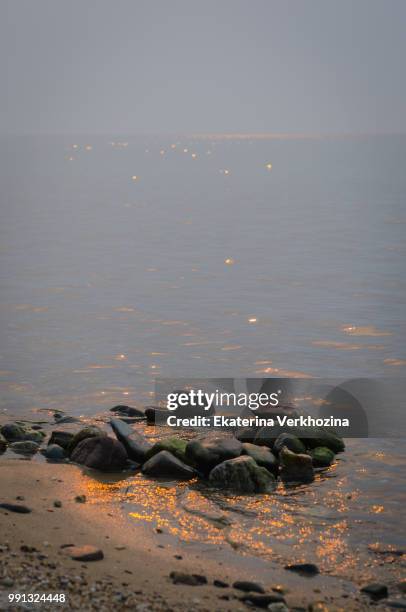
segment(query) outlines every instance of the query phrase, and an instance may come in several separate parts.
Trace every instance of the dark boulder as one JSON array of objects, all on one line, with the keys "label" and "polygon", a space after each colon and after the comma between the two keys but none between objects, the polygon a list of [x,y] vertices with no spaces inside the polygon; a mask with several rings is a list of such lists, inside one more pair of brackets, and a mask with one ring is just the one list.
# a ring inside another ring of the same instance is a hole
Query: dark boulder
[{"label": "dark boulder", "polygon": [[319,569],[316,564],[310,563],[299,563],[295,564],[290,564],[285,566],[285,569],[291,571],[298,573],[303,576],[312,577],[319,574]]},{"label": "dark boulder", "polygon": [[376,601],[388,597],[388,589],[386,585],[381,583],[371,583],[361,588],[361,592],[365,593],[371,597],[371,599],[376,600]]},{"label": "dark boulder", "polygon": [[306,448],[302,441],[294,435],[290,433],[281,433],[275,441],[273,447],[273,453],[278,454],[284,446],[293,452],[298,454],[306,452]]},{"label": "dark boulder", "polygon": [[0,428],[0,432],[4,437],[7,441],[12,442],[16,441],[23,440],[26,432],[25,428],[15,423],[6,423]]},{"label": "dark boulder", "polygon": [[345,445],[342,439],[336,434],[330,430],[325,428],[315,427],[285,426],[278,425],[273,427],[263,427],[259,429],[255,438],[254,443],[258,445],[264,445],[272,448],[279,435],[288,433],[293,435],[300,439],[306,448],[315,448],[319,446],[324,446],[331,449],[334,453],[338,453],[344,451]]},{"label": "dark boulder", "polygon": [[146,406],[145,409],[145,416],[147,420],[147,424],[151,425],[160,424],[165,424],[166,420],[170,413],[168,411],[156,406]]},{"label": "dark boulder", "polygon": [[111,412],[128,417],[140,417],[145,418],[145,413],[137,408],[124,405],[117,405],[110,409]]},{"label": "dark boulder", "polygon": [[189,574],[182,572],[176,571],[172,571],[169,576],[173,584],[182,584],[190,586],[199,586],[207,583],[207,579],[204,575],[194,574]]},{"label": "dark boulder", "polygon": [[268,447],[264,446],[260,446],[249,443],[243,443],[243,454],[252,457],[258,465],[267,469],[267,470],[277,476],[278,470],[278,460]]},{"label": "dark boulder", "polygon": [[243,448],[242,443],[235,438],[206,438],[198,440],[189,441],[186,447],[186,456],[201,472],[206,473],[210,472],[218,464],[226,460],[235,458],[241,455]]},{"label": "dark boulder", "polygon": [[148,442],[146,438],[141,434],[122,421],[121,419],[114,418],[109,422],[117,438],[125,448],[130,459],[138,463],[143,463],[145,460],[147,452],[152,448],[152,444]]},{"label": "dark boulder", "polygon": [[107,436],[95,436],[85,439],[78,443],[71,455],[72,461],[100,471],[114,471],[123,469],[127,463],[127,454],[124,447],[119,441]]},{"label": "dark boulder", "polygon": [[41,451],[45,458],[52,461],[60,461],[65,459],[66,455],[65,451],[62,447],[57,444],[49,444],[46,448]]},{"label": "dark boulder", "polygon": [[75,434],[74,435],[69,444],[68,451],[70,455],[78,444],[82,441],[88,438],[97,437],[105,437],[107,436],[106,432],[102,430],[97,426],[91,425],[92,426],[87,426]]},{"label": "dark boulder", "polygon": [[248,592],[265,593],[265,590],[262,585],[259,584],[254,582],[242,580],[243,581],[237,581],[232,584],[233,588],[243,591]]},{"label": "dark boulder", "polygon": [[276,488],[276,481],[272,474],[266,469],[257,465],[252,457],[244,455],[236,458],[224,461],[213,468],[209,476],[209,482],[214,486],[219,488],[232,490],[241,493],[264,493],[272,491]]},{"label": "dark boulder", "polygon": [[314,472],[312,463],[312,459],[309,455],[303,454],[297,454],[284,447],[283,447],[279,455],[280,463],[281,467],[280,474],[282,481],[288,483],[308,483],[314,481]]},{"label": "dark boulder", "polygon": [[164,450],[156,454],[143,464],[142,471],[144,475],[160,478],[167,478],[183,480],[190,480],[197,476],[195,470],[181,461],[169,452]]},{"label": "dark boulder", "polygon": [[52,432],[47,445],[57,445],[61,447],[66,450],[68,449],[74,437],[73,433],[60,430],[54,430]]},{"label": "dark boulder", "polygon": [[263,594],[249,593],[242,596],[240,600],[249,605],[262,608],[268,608],[272,604],[280,602],[284,604],[285,600],[282,595],[274,594]]},{"label": "dark boulder", "polygon": [[1,502],[3,503],[0,503],[0,508],[4,509],[4,510],[20,514],[25,514],[30,513],[32,512],[31,508],[21,504],[17,504],[5,502]]}]

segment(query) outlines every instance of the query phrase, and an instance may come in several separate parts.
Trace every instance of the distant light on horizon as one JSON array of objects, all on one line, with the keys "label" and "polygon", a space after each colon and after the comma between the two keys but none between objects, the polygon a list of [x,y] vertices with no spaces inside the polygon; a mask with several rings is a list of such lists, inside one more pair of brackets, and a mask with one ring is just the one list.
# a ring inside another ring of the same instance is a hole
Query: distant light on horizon
[{"label": "distant light on horizon", "polygon": [[273,164],[269,163],[265,165],[267,166],[266,167],[269,171],[272,170],[272,165]]},{"label": "distant light on horizon", "polygon": [[236,261],[232,258],[226,258],[224,261],[225,264],[228,265],[233,265],[235,262]]}]

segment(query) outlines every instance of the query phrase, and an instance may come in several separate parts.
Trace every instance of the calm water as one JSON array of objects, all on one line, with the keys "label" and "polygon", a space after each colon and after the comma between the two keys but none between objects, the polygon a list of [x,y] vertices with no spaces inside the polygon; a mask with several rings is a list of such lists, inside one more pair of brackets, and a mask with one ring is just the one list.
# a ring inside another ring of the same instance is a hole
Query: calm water
[{"label": "calm water", "polygon": [[115,140],[89,136],[68,140],[62,138],[2,140],[0,149],[1,197],[1,335],[2,405],[13,410],[35,406],[56,406],[84,414],[122,400],[147,402],[156,374],[173,377],[238,376],[298,372],[316,376],[405,375],[405,282],[406,174],[404,170],[406,138],[384,137],[354,140],[289,140],[243,141],[148,138]]},{"label": "calm water", "polygon": [[[10,138],[1,140],[1,292],[0,331],[1,409],[5,415],[30,414],[44,408],[59,408],[78,415],[93,415],[117,403],[148,404],[156,375],[175,377],[305,375],[327,377],[404,376],[406,365],[405,342],[405,252],[406,138],[394,137],[330,140],[239,140],[191,138],[118,138],[79,136],[75,138]],[[348,563],[338,567],[341,574],[351,575],[359,546],[365,553],[372,539],[397,545],[402,539],[402,470],[404,458],[396,441],[354,441],[330,475],[300,493],[280,494],[273,519],[266,520],[269,504],[257,500],[240,502],[210,497],[210,503],[237,518],[238,530],[228,538],[249,533],[245,545],[253,553],[266,556],[279,537],[278,555],[284,556],[282,544],[299,547],[306,534],[322,539],[320,556],[351,554]],[[155,487],[152,483],[134,489],[135,518]],[[205,494],[182,488],[186,506],[204,506]],[[182,532],[181,510],[171,520],[176,533],[187,540],[189,536]],[[228,506],[242,503],[242,513]]]}]

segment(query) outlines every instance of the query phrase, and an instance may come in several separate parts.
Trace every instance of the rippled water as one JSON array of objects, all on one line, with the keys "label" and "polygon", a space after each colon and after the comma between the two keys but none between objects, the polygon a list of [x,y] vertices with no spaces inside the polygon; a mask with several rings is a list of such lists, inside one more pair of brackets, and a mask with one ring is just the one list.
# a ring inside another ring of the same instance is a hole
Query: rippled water
[{"label": "rippled water", "polygon": [[[1,408],[3,416],[30,415],[48,407],[87,417],[118,403],[149,404],[156,374],[173,377],[307,375],[319,377],[405,376],[405,171],[406,138],[402,137],[335,139],[271,140],[179,137],[119,138],[78,136],[75,142],[61,137],[1,139],[0,148],[1,201],[0,332]],[[404,456],[397,441],[353,440],[338,462],[312,486],[280,491],[270,496],[242,498],[185,485],[165,487],[137,475],[105,486],[92,479],[95,497],[113,492],[127,504],[133,521],[155,521],[186,541],[223,541],[242,554],[286,558],[312,555],[323,568],[343,576],[383,562],[389,569],[388,556],[367,550],[373,542],[404,546],[402,517]]]}]

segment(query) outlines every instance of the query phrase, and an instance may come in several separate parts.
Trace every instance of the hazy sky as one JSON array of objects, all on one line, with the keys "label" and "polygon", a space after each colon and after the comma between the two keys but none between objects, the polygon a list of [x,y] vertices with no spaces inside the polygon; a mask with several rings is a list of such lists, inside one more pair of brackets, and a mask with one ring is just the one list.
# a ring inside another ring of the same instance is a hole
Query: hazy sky
[{"label": "hazy sky", "polygon": [[0,0],[0,65],[1,101],[0,132],[119,133],[232,131],[267,132],[321,132],[376,131],[406,132],[406,89],[405,76],[406,40],[406,0],[46,0]]}]

